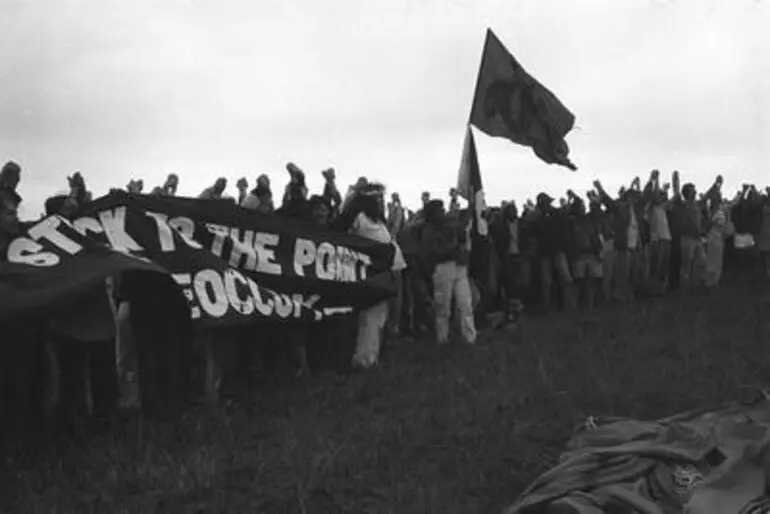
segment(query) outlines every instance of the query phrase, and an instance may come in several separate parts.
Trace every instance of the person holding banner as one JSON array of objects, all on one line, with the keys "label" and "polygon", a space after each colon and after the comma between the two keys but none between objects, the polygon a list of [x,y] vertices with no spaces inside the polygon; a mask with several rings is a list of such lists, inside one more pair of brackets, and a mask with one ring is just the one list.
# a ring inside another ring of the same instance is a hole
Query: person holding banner
[{"label": "person holding banner", "polygon": [[[406,268],[406,264],[402,252],[391,236],[385,220],[384,187],[378,184],[370,184],[360,190],[356,197],[351,200],[349,213],[352,219],[352,223],[349,232],[371,240],[394,245],[396,250],[392,268],[396,282],[400,282],[400,272]],[[354,367],[360,369],[370,369],[376,365],[379,357],[383,330],[388,319],[389,301],[385,300],[360,312],[355,352],[352,361]]]}]

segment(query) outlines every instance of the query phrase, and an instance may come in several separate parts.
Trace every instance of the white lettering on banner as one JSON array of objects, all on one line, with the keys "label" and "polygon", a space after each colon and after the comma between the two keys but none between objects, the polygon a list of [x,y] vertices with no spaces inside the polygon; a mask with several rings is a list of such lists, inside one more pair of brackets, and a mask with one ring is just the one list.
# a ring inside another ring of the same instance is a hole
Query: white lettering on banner
[{"label": "white lettering on banner", "polygon": [[[284,319],[291,317],[300,318],[304,309],[310,309],[321,298],[316,294],[305,300],[302,295],[296,294],[291,296],[262,290],[254,280],[233,269],[225,270],[224,275],[210,268],[197,272],[193,277],[190,273],[174,274],[173,278],[181,287],[191,309],[191,318],[196,319],[200,318],[203,312],[214,318],[221,318],[232,308],[242,315],[258,314],[265,317],[275,316]],[[320,311],[315,311],[315,319],[320,320],[323,316]]]},{"label": "white lettering on banner", "polygon": [[173,274],[172,277],[182,289],[183,294],[187,301],[190,308],[191,316],[192,319],[199,319],[201,315],[201,310],[196,303],[194,294],[190,286],[192,282],[192,278],[190,273],[182,273],[178,274]]},{"label": "white lettering on banner", "polygon": [[163,252],[172,252],[176,250],[175,246],[172,229],[168,222],[168,216],[162,213],[148,212],[144,213],[153,219],[156,223],[158,231],[158,238],[160,245],[160,250]]},{"label": "white lettering on banner", "polygon": [[82,250],[82,246],[68,237],[57,229],[63,224],[71,227],[71,224],[65,220],[57,216],[52,216],[43,220],[29,229],[28,233],[35,242],[43,239],[48,241],[57,247],[73,256]]},{"label": "white lettering on banner", "polygon": [[[221,317],[225,315],[229,306],[228,299],[221,276],[216,271],[208,269],[198,272],[195,276],[193,283],[193,287],[197,295],[200,304],[203,310],[213,317]],[[213,293],[213,298],[209,294],[209,292]]]},{"label": "white lettering on banner", "polygon": [[248,281],[243,275],[232,270],[229,269],[225,271],[224,280],[225,292],[233,307],[242,315],[249,315],[253,313],[255,309],[254,302],[247,297],[243,297],[239,295],[236,285],[236,281],[242,285],[248,286]]},{"label": "white lettering on banner", "polygon": [[303,268],[312,264],[315,260],[316,250],[313,242],[303,238],[297,238],[295,242],[295,248],[293,262],[294,260],[294,270],[296,275],[301,277],[305,276]]},{"label": "white lettering on banner", "polygon": [[171,218],[168,223],[171,227],[177,231],[189,247],[196,249],[203,249],[203,246],[194,239],[195,223],[188,217],[177,217]]},{"label": "white lettering on banner", "polygon": [[96,234],[103,234],[104,230],[102,226],[99,221],[92,217],[83,217],[76,220],[72,223],[74,229],[78,232],[84,236],[88,236],[89,233]]},{"label": "white lettering on banner", "polygon": [[214,236],[211,248],[211,252],[216,256],[221,258],[223,253],[224,241],[229,235],[229,229],[222,225],[207,223],[205,225],[207,229]]},{"label": "white lettering on banner", "polygon": [[99,213],[99,218],[103,227],[108,240],[113,249],[123,252],[140,252],[144,249],[125,231],[126,211],[126,206],[120,206],[112,210],[107,210]]},{"label": "white lettering on banner", "polygon": [[282,275],[282,270],[281,265],[275,262],[275,248],[278,244],[279,240],[279,236],[275,234],[259,232],[255,234],[254,247],[258,255],[258,260],[256,270],[258,272],[276,275]]},{"label": "white lettering on banner", "polygon": [[337,252],[340,260],[340,264],[337,268],[337,280],[343,282],[356,282],[357,278],[356,273],[358,260],[362,258],[360,254],[349,249],[343,246],[337,246]]},{"label": "white lettering on banner", "polygon": [[315,262],[316,266],[316,276],[323,280],[334,280],[337,275],[337,255],[336,248],[327,242],[323,242],[317,247],[316,254],[316,258]]},{"label": "white lettering on banner", "polygon": [[[244,230],[242,239],[240,236],[240,229],[236,228],[230,228],[230,235],[233,245],[229,261],[230,265],[237,268],[242,267],[251,271],[255,270],[257,265],[257,253],[254,244],[254,231],[250,230]],[[240,266],[244,256],[246,257],[244,265]]]},{"label": "white lettering on banner", "polygon": [[40,267],[56,266],[60,261],[59,256],[52,252],[43,252],[43,246],[29,238],[21,237],[13,240],[10,244],[7,251],[7,257],[9,262],[30,265]]},{"label": "white lettering on banner", "polygon": [[344,246],[334,246],[327,242],[322,242],[316,247],[315,242],[302,238],[297,238],[294,251],[294,270],[297,276],[305,277],[305,268],[314,266],[315,274],[319,279],[350,283],[366,279],[367,275],[366,267],[372,264],[369,255],[354,251]]}]

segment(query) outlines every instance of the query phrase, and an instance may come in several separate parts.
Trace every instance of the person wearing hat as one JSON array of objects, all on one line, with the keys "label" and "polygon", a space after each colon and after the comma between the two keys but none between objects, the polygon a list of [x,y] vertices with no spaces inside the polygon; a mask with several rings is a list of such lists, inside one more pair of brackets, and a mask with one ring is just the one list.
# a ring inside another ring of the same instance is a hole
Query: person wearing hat
[{"label": "person wearing hat", "polygon": [[435,330],[437,343],[441,345],[448,343],[450,339],[450,320],[453,301],[457,309],[462,338],[466,344],[474,345],[477,337],[474,317],[473,298],[468,272],[470,254],[465,227],[456,220],[447,217],[442,200],[429,200],[423,208],[425,223],[422,233],[421,242],[422,251],[427,265],[431,270],[434,294]]}]

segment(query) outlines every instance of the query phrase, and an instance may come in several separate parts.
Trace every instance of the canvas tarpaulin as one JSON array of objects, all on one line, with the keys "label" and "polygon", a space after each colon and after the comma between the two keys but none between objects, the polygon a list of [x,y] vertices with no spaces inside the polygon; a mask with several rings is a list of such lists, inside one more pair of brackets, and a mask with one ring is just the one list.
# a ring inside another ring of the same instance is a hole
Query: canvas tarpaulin
[{"label": "canvas tarpaulin", "polygon": [[594,420],[579,428],[556,466],[538,478],[521,496],[517,503],[507,509],[505,514],[558,513],[591,514],[607,512],[650,514],[688,513],[693,514],[758,514],[770,511],[766,493],[770,470],[770,462],[767,451],[770,440],[770,401],[765,398],[751,404],[731,404],[717,410],[699,410],[656,421],[639,421],[631,419],[617,419]]},{"label": "canvas tarpaulin", "polygon": [[159,197],[114,192],[87,205],[70,220],[53,215],[27,226],[24,234],[11,241],[0,258],[0,319],[39,314],[62,307],[67,300],[96,287],[104,287],[105,278],[129,271],[138,271],[168,275],[171,287],[175,284],[187,299],[194,322],[206,326],[232,325],[263,320],[315,321],[331,315],[371,305],[393,293],[390,272],[395,248],[355,236],[326,230],[298,222],[259,214],[225,202]]}]

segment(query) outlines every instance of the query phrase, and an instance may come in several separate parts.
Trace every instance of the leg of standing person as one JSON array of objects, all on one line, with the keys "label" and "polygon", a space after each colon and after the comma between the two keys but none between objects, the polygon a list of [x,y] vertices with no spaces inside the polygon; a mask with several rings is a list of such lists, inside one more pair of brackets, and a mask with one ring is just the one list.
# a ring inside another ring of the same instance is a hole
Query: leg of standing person
[{"label": "leg of standing person", "polygon": [[377,364],[380,350],[382,331],[386,323],[388,311],[388,302],[384,301],[360,312],[359,315],[358,331],[356,343],[356,350],[353,359],[354,366],[367,369],[372,367]]},{"label": "leg of standing person", "polygon": [[680,287],[691,287],[693,284],[693,276],[694,261],[696,254],[696,249],[699,241],[694,238],[688,237],[682,237],[681,240],[680,266],[679,281]]},{"label": "leg of standing person", "polygon": [[617,252],[614,246],[614,240],[609,240],[604,242],[601,261],[602,261],[603,274],[602,289],[604,302],[610,302],[613,298],[613,293],[615,285],[614,280],[615,266],[617,258]]},{"label": "leg of standing person", "polygon": [[586,279],[587,265],[588,263],[585,257],[581,255],[572,259],[572,269],[575,288],[575,295],[576,305],[580,305],[582,300],[587,298],[587,286]]},{"label": "leg of standing person", "polygon": [[470,344],[475,344],[477,335],[475,325],[472,296],[467,266],[462,266],[458,265],[456,268],[456,274],[453,286],[453,295],[455,299],[462,337],[465,343]]},{"label": "leg of standing person", "polygon": [[659,272],[657,277],[664,287],[668,287],[670,279],[671,253],[671,240],[661,240],[659,248]]},{"label": "leg of standing person", "polygon": [[436,339],[439,344],[444,344],[449,342],[450,319],[451,315],[452,298],[452,294],[457,273],[457,265],[453,262],[445,262],[437,265],[433,274],[434,303],[435,315],[435,325]]},{"label": "leg of standing person", "polygon": [[613,296],[616,300],[623,302],[628,302],[630,295],[630,271],[631,259],[630,250],[624,249],[622,250],[617,250],[616,254],[613,280],[615,282]]},{"label": "leg of standing person", "polygon": [[573,280],[569,262],[564,252],[559,252],[554,257],[554,262],[558,276],[561,289],[562,301],[565,310],[572,310],[575,306],[575,293]]}]

